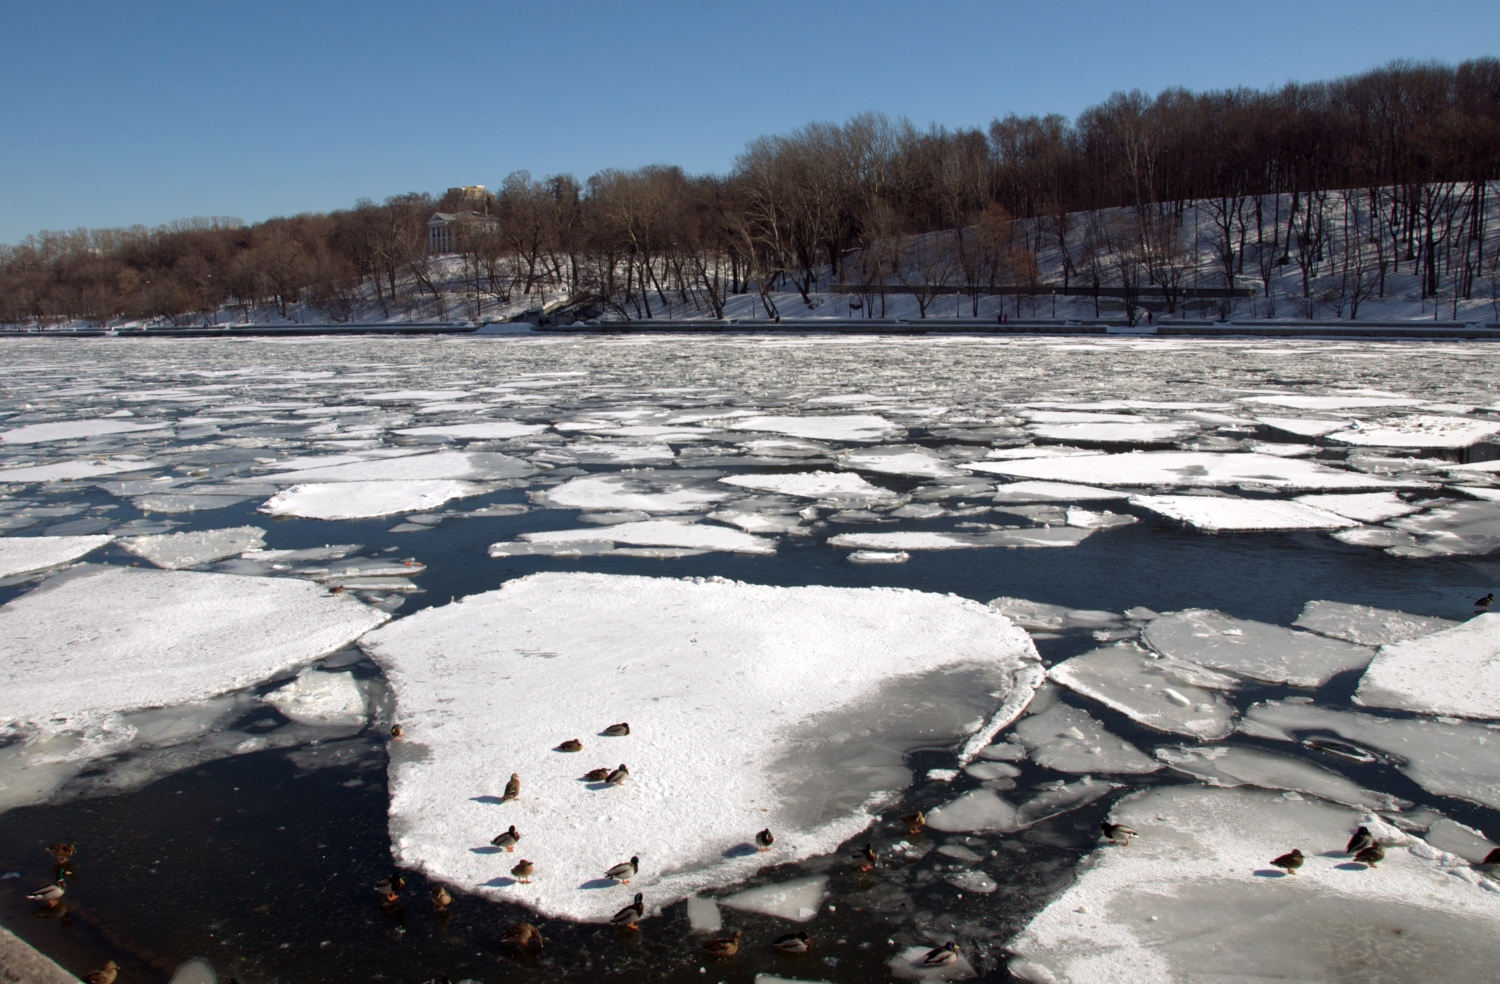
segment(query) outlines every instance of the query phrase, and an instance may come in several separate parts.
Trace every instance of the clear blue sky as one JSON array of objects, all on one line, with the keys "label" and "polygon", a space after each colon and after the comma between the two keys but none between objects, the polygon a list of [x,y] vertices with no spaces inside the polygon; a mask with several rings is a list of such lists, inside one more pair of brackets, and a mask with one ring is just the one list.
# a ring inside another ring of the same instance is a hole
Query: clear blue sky
[{"label": "clear blue sky", "polygon": [[0,15],[0,242],[14,242],[39,229],[149,224],[195,215],[231,215],[250,219],[351,206],[356,199],[472,183],[495,186],[512,170],[587,175],[601,168],[675,162],[693,172],[725,172],[746,142],[758,135],[877,109],[918,124],[981,125],[1006,112],[1074,114],[1118,89],[1207,88],[1316,80],[1357,72],[1399,57],[1451,61],[1500,53],[1500,3],[1490,0],[1216,3],[1128,2],[817,2],[551,2],[194,0],[190,2],[2,0]]}]

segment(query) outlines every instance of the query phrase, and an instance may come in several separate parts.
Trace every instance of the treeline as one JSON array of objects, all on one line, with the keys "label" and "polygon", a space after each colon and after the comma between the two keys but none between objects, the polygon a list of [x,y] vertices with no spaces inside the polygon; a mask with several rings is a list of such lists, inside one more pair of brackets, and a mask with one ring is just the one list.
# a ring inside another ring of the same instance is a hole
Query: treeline
[{"label": "treeline", "polygon": [[[231,220],[193,220],[159,228],[43,233],[0,251],[0,322],[133,319],[215,320],[225,308],[313,309],[336,321],[377,309],[385,316],[477,317],[518,299],[562,293],[634,319],[682,302],[719,316],[729,295],[758,291],[768,315],[776,313],[773,291],[793,287],[805,297],[833,282],[875,294],[894,281],[933,288],[960,283],[973,292],[1037,289],[1037,254],[1051,250],[1060,282],[1102,285],[1158,284],[1169,296],[1206,235],[1227,286],[1248,277],[1269,289],[1274,267],[1299,263],[1305,288],[1336,259],[1338,236],[1357,236],[1341,253],[1382,294],[1390,272],[1420,273],[1421,295],[1467,296],[1494,258],[1485,222],[1490,182],[1500,178],[1500,60],[1487,57],[1457,65],[1399,63],[1333,82],[1208,92],[1118,93],[1076,118],[1007,116],[982,129],[919,128],[873,113],[752,141],[727,176],[691,176],[669,165],[537,181],[519,171],[483,200],[410,194],[327,214],[276,219],[250,226]],[[473,209],[492,220],[458,224],[452,256],[428,256],[426,222],[433,212]],[[1198,240],[1184,237],[1188,201]]]}]

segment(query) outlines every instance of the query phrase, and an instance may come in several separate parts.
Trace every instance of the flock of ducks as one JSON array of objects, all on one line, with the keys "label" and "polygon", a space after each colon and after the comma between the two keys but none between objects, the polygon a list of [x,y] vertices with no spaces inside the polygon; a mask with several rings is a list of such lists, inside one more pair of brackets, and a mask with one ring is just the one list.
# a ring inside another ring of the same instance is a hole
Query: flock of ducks
[{"label": "flock of ducks", "polygon": [[[77,847],[72,843],[53,843],[45,848],[54,859],[54,882],[26,895],[27,900],[45,902],[45,909],[54,909],[67,891],[66,880],[74,874],[71,863]],[[102,967],[85,975],[82,979],[86,984],[114,984],[120,969],[115,961],[107,960]]]},{"label": "flock of ducks", "polygon": [[[1352,855],[1354,862],[1362,863],[1368,868],[1375,868],[1385,857],[1384,848],[1375,839],[1371,831],[1366,826],[1360,825],[1346,846],[1344,853]],[[1305,855],[1298,849],[1294,849],[1290,852],[1279,856],[1270,862],[1273,866],[1283,869],[1288,875],[1295,874],[1305,863]],[[1485,863],[1491,863],[1491,858],[1500,861],[1500,849],[1495,849],[1485,858]]]}]

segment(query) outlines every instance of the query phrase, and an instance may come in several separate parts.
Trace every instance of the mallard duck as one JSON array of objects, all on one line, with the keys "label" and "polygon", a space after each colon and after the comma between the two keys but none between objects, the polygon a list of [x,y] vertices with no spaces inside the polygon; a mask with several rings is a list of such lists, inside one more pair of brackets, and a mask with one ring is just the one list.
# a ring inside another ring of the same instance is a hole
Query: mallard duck
[{"label": "mallard duck", "polygon": [[338,585],[330,589],[330,595],[335,595],[333,596],[342,595],[345,591],[345,585]]},{"label": "mallard duck", "polygon": [[71,858],[75,852],[75,845],[71,843],[56,843],[47,846],[46,850],[52,855],[56,864],[61,865],[67,863]]},{"label": "mallard duck", "polygon": [[756,844],[761,852],[769,851],[774,842],[774,836],[768,827],[756,834],[754,839]]},{"label": "mallard duck", "polygon": [[925,812],[919,811],[902,817],[901,820],[906,826],[909,835],[915,835],[920,833],[926,824]]},{"label": "mallard duck", "polygon": [[1384,848],[1378,844],[1374,844],[1361,850],[1354,855],[1354,861],[1363,863],[1372,868],[1385,858]]},{"label": "mallard duck", "polygon": [[432,904],[434,912],[445,912],[452,902],[452,898],[449,892],[442,886],[437,886],[432,889],[431,896]]},{"label": "mallard duck", "polygon": [[66,887],[64,878],[59,878],[53,883],[45,886],[26,896],[28,900],[45,902],[49,907],[56,905],[66,892]]},{"label": "mallard duck", "polygon": [[606,778],[605,782],[611,785],[617,785],[629,778],[629,771],[625,764],[621,763],[619,767],[611,772]]},{"label": "mallard duck", "polygon": [[1289,874],[1295,874],[1296,870],[1302,866],[1305,859],[1300,849],[1295,849],[1289,853],[1277,857],[1270,862],[1274,866],[1284,869]]},{"label": "mallard duck", "polygon": [[503,848],[508,852],[513,852],[515,847],[521,836],[514,825],[510,825],[508,829],[495,837],[490,843],[497,848]]},{"label": "mallard duck", "polygon": [[620,722],[609,726],[600,733],[603,737],[622,737],[630,735],[630,727],[628,723]]},{"label": "mallard duck", "polygon": [[1475,610],[1486,611],[1492,606],[1494,600],[1494,596],[1493,592],[1489,592],[1483,597],[1474,601]]},{"label": "mallard duck", "polygon": [[636,875],[639,869],[639,856],[632,856],[630,860],[613,866],[605,872],[605,877],[616,880],[624,884],[628,884],[630,879]]},{"label": "mallard duck", "polygon": [[394,874],[378,879],[375,885],[375,891],[383,896],[388,903],[396,900],[399,892],[404,886],[405,882],[403,877],[398,874]]},{"label": "mallard duck", "polygon": [[618,911],[610,920],[611,924],[632,930],[637,929],[636,922],[642,918],[644,914],[643,893],[637,893],[632,903]]},{"label": "mallard duck", "polygon": [[1138,832],[1122,824],[1115,824],[1105,821],[1101,825],[1101,835],[1111,843],[1117,843],[1127,847],[1131,836],[1138,836]]},{"label": "mallard duck", "polygon": [[1375,844],[1373,836],[1367,827],[1362,825],[1355,832],[1346,846],[1345,853],[1355,854]]},{"label": "mallard duck", "polygon": [[773,947],[786,953],[806,953],[811,949],[812,943],[807,933],[798,931],[778,937],[772,943]]},{"label": "mallard duck", "polygon": [[922,959],[922,966],[927,967],[942,966],[954,963],[958,960],[959,955],[956,948],[956,942],[950,941],[942,946],[929,951]]},{"label": "mallard duck", "polygon": [[404,737],[404,730],[401,724],[392,724],[390,731],[390,735],[392,739],[400,739]]},{"label": "mallard duck", "polygon": [[559,752],[570,753],[582,752],[583,748],[581,741],[577,739],[569,739],[556,746],[555,750]]},{"label": "mallard duck", "polygon": [[530,878],[534,871],[534,865],[530,860],[523,859],[511,869],[511,874],[521,883],[529,883]]},{"label": "mallard duck", "polygon": [[502,802],[514,800],[519,797],[520,789],[520,780],[518,774],[513,773],[506,785],[502,799]]},{"label": "mallard duck", "polygon": [[878,862],[878,856],[870,843],[852,853],[857,870],[864,872],[871,870]]},{"label": "mallard duck", "polygon": [[100,969],[92,971],[83,978],[84,984],[113,984],[118,975],[119,967],[113,960],[108,960]]},{"label": "mallard duck", "polygon": [[582,781],[591,782],[602,782],[607,781],[612,771],[607,768],[599,768],[588,771],[582,778]]},{"label": "mallard duck", "polygon": [[503,943],[522,948],[533,947],[540,951],[544,945],[544,940],[538,928],[527,922],[522,922],[512,927],[506,931],[502,939]]},{"label": "mallard duck", "polygon": [[734,930],[730,937],[706,940],[702,945],[704,949],[715,956],[728,957],[733,956],[737,953],[742,935],[742,931]]}]

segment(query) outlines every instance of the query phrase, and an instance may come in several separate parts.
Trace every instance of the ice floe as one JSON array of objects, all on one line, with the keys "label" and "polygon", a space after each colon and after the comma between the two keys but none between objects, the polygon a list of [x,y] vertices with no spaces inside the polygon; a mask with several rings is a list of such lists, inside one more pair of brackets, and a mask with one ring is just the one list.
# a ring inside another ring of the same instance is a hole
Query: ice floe
[{"label": "ice floe", "polygon": [[0,483],[30,483],[60,481],[77,481],[145,470],[158,467],[157,462],[142,460],[117,458],[101,460],[72,460],[0,469]]},{"label": "ice floe", "polygon": [[[1188,984],[1195,981],[1478,980],[1487,978],[1500,953],[1493,929],[1500,916],[1500,894],[1485,888],[1462,861],[1401,836],[1377,871],[1350,862],[1341,850],[1355,827],[1378,819],[1341,806],[1258,791],[1181,786],[1156,789],[1121,800],[1111,818],[1140,832],[1127,848],[1104,847],[1085,863],[1075,884],[1053,901],[1010,941],[1011,972],[1038,984],[1065,980],[1074,984]],[[1296,876],[1284,876],[1267,863],[1297,846],[1308,858]]]},{"label": "ice floe", "polygon": [[427,481],[345,481],[296,485],[273,496],[259,507],[259,511],[275,516],[291,516],[328,520],[360,519],[399,513],[420,512],[434,508],[449,500],[482,494],[489,490],[484,486],[468,482],[431,480]]},{"label": "ice floe", "polygon": [[[392,747],[391,829],[396,860],[489,897],[516,900],[549,915],[602,920],[624,905],[623,889],[606,889],[599,873],[624,857],[641,856],[641,873],[632,881],[653,911],[704,888],[732,883],[764,866],[828,852],[869,824],[873,814],[911,781],[899,755],[903,748],[955,740],[978,725],[973,700],[998,701],[1036,654],[1024,632],[973,601],[904,590],[770,587],[712,580],[542,573],[406,618],[360,641],[387,673],[408,738]],[[538,869],[529,885],[515,885],[485,845],[509,823],[516,824]],[[589,786],[577,778],[586,769],[624,761],[631,777],[617,787]],[[769,855],[738,850],[767,825],[777,834]],[[501,788],[512,771],[522,776],[520,800],[499,804]],[[623,719],[632,725],[627,738],[597,738],[600,728]],[[583,755],[558,754],[552,747],[572,736],[584,741]]]},{"label": "ice floe", "polygon": [[1084,711],[1057,700],[1042,711],[1021,718],[1015,725],[1014,733],[1026,747],[1032,761],[1043,767],[1075,774],[1110,773],[1147,773],[1160,769],[1161,765],[1129,742],[1109,733],[1098,721]]},{"label": "ice floe", "polygon": [[1299,496],[1294,501],[1364,523],[1375,523],[1420,511],[1425,506],[1407,502],[1392,492],[1342,494],[1315,494]]},{"label": "ice floe", "polygon": [[1262,416],[1256,418],[1257,422],[1277,430],[1303,437],[1319,437],[1347,428],[1349,423],[1348,419],[1332,419],[1292,418]]},{"label": "ice floe", "polygon": [[857,550],[850,553],[846,559],[850,562],[860,564],[897,564],[906,563],[910,558],[909,552],[903,551]]},{"label": "ice floe", "polygon": [[1380,608],[1315,599],[1306,603],[1294,626],[1364,646],[1375,647],[1418,637],[1452,627],[1458,622],[1430,616],[1421,616]]},{"label": "ice floe", "polygon": [[0,606],[0,721],[51,731],[97,726],[108,715],[138,708],[183,704],[239,689],[338,649],[390,617],[349,598],[330,597],[324,588],[299,579],[243,577],[206,573],[109,568],[79,569]]},{"label": "ice floe", "polygon": [[896,493],[868,482],[861,476],[855,474],[815,471],[799,473],[733,475],[720,479],[721,483],[737,487],[803,498],[858,501],[863,502],[897,499]]},{"label": "ice floe", "polygon": [[1131,504],[1209,531],[1232,531],[1347,528],[1358,524],[1340,515],[1296,501],[1248,498],[1212,495],[1153,495],[1131,497]]},{"label": "ice floe", "polygon": [[470,423],[439,425],[396,429],[394,433],[404,436],[450,438],[468,440],[504,440],[537,434],[549,429],[546,424],[529,424],[507,420],[491,420]]},{"label": "ice floe", "polygon": [[647,513],[678,513],[706,511],[732,495],[727,491],[700,487],[664,476],[662,480],[652,481],[643,475],[635,474],[629,477],[616,475],[589,475],[572,478],[562,484],[531,495],[535,503],[553,508],[601,510],[636,510]]},{"label": "ice floe", "polygon": [[970,462],[964,466],[971,470],[1026,479],[1109,486],[1148,486],[1215,487],[1247,483],[1275,488],[1298,489],[1343,489],[1388,488],[1421,483],[1350,472],[1308,460],[1247,453],[1174,451],[1157,451],[1085,456],[1073,455],[1024,460]]},{"label": "ice floe", "polygon": [[1388,447],[1446,449],[1465,448],[1489,439],[1500,432],[1500,419],[1481,420],[1461,417],[1430,415],[1412,415],[1373,422],[1354,421],[1350,428],[1327,434],[1328,440],[1354,445]]},{"label": "ice floe", "polygon": [[821,416],[754,416],[738,418],[726,423],[729,430],[769,432],[804,439],[830,441],[873,442],[898,437],[904,432],[902,428],[877,415],[825,415]]},{"label": "ice floe", "polygon": [[1277,394],[1242,397],[1241,402],[1310,410],[1342,410],[1413,406],[1421,405],[1427,401],[1393,394],[1374,394],[1352,393],[1321,396],[1302,394]]},{"label": "ice floe", "polygon": [[1075,546],[1094,532],[1091,528],[1055,527],[1035,527],[978,534],[914,531],[883,533],[852,533],[835,535],[826,541],[832,546],[864,550],[896,551],[948,550],[1003,547],[1014,548],[1062,547]]},{"label": "ice floe", "polygon": [[1127,493],[1117,491],[1067,483],[1040,481],[1020,481],[999,486],[992,501],[999,503],[1070,502],[1106,500],[1122,500],[1129,497]]},{"label": "ice floe", "polygon": [[856,449],[844,452],[837,459],[840,467],[857,470],[922,478],[943,478],[960,476],[964,474],[952,464],[928,450],[919,446],[905,445]]},{"label": "ice floe", "polygon": [[1391,521],[1388,525],[1417,538],[1416,546],[1393,546],[1388,552],[1406,556],[1483,555],[1500,548],[1500,502],[1470,501],[1443,506],[1417,515],[1404,517]]},{"label": "ice floe", "polygon": [[102,534],[81,536],[42,536],[0,537],[0,579],[46,570],[78,559],[110,542],[114,537]]},{"label": "ice floe", "polygon": [[1165,615],[1150,622],[1142,632],[1143,641],[1158,653],[1267,683],[1284,683],[1300,687],[1319,687],[1340,672],[1366,667],[1374,654],[1370,648],[1266,623],[1237,619],[1212,610],[1192,609]]},{"label": "ice floe", "polygon": [[770,916],[797,922],[808,922],[818,914],[826,894],[829,876],[818,875],[750,889],[717,899],[718,904],[728,908]]},{"label": "ice floe", "polygon": [[1019,807],[1014,806],[997,792],[987,788],[971,790],[927,812],[927,825],[933,829],[948,832],[1015,832],[1083,806],[1120,788],[1117,784],[1094,781],[1085,775],[1080,781],[1067,784],[1058,784],[1040,791]]},{"label": "ice floe", "polygon": [[1163,747],[1156,750],[1156,756],[1170,768],[1213,786],[1228,787],[1251,785],[1266,789],[1287,790],[1317,796],[1335,803],[1372,810],[1393,810],[1410,805],[1387,794],[1364,789],[1346,778],[1302,760],[1242,746],[1215,746],[1211,747]]},{"label": "ice floe", "polygon": [[1052,667],[1048,675],[1059,684],[1115,710],[1148,727],[1205,740],[1223,738],[1233,732],[1233,709],[1216,690],[1223,688],[1231,679],[1190,663],[1156,657],[1133,642],[1122,642],[1069,659]]},{"label": "ice floe", "polygon": [[1361,679],[1354,701],[1363,706],[1392,708],[1425,713],[1484,719],[1500,719],[1500,613],[1486,613],[1440,631],[1383,645]]},{"label": "ice floe", "polygon": [[[580,543],[599,542],[649,547],[674,547],[708,551],[721,551],[754,554],[772,554],[776,552],[776,541],[771,538],[751,535],[741,530],[722,526],[673,520],[645,520],[585,529],[558,530],[521,534],[521,540],[527,543],[553,548],[566,548]],[[499,543],[490,548],[490,556],[513,555],[510,544]]]},{"label": "ice floe", "polygon": [[142,423],[121,419],[94,418],[96,419],[63,421],[25,425],[0,432],[0,444],[28,444],[70,440],[111,435],[163,430],[172,426],[170,421]]},{"label": "ice floe", "polygon": [[350,672],[326,672],[310,667],[301,671],[295,680],[264,695],[260,700],[272,706],[289,719],[307,724],[358,725],[367,719],[366,696]]},{"label": "ice floe", "polygon": [[1035,436],[1054,440],[1077,441],[1105,444],[1153,444],[1168,443],[1188,437],[1200,429],[1197,423],[1185,420],[1157,421],[1124,418],[1114,422],[1095,421],[1063,423],[1038,423],[1028,426],[1027,430]]},{"label": "ice floe", "polygon": [[375,458],[329,466],[279,472],[255,480],[264,481],[269,478],[280,484],[350,482],[463,480],[474,481],[521,478],[536,474],[537,468],[529,462],[504,454],[489,452],[438,451],[434,453]]},{"label": "ice floe", "polygon": [[264,548],[264,529],[246,526],[233,528],[131,537],[122,539],[119,544],[126,551],[149,561],[157,567],[173,570],[209,563],[236,556],[244,552]]}]

